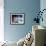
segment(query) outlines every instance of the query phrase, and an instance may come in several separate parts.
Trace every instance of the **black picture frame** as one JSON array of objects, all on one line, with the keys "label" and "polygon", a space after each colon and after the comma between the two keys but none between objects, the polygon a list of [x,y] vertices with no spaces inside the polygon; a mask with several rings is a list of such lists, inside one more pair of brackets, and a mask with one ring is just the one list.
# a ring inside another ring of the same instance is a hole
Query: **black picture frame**
[{"label": "black picture frame", "polygon": [[25,23],[25,14],[23,13],[10,13],[10,24],[15,25],[21,25]]}]

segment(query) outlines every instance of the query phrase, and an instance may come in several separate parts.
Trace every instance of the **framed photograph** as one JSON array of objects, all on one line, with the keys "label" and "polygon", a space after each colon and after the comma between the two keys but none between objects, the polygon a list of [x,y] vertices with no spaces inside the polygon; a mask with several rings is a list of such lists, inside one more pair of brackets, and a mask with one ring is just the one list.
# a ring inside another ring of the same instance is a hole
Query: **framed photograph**
[{"label": "framed photograph", "polygon": [[24,18],[25,20],[24,13],[11,13],[10,18],[10,23],[13,24],[24,24]]}]

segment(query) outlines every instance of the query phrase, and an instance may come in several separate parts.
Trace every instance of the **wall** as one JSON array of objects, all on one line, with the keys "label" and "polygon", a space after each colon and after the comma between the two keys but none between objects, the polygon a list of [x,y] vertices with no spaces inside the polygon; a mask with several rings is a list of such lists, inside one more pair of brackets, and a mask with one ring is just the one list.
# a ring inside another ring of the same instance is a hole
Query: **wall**
[{"label": "wall", "polygon": [[4,7],[3,9],[4,4],[3,0],[0,0],[0,42],[4,41]]},{"label": "wall", "polygon": [[[37,12],[40,10],[40,0],[4,0],[4,32],[5,40],[10,41],[17,41],[21,38],[25,36],[28,32],[32,30],[32,24],[36,24],[33,22],[34,17],[38,16],[34,13]],[[11,12],[18,13],[25,13],[25,24],[23,25],[11,25],[10,22],[10,13],[13,13]]]},{"label": "wall", "polygon": [[[46,19],[45,21],[46,17],[46,10],[43,12],[42,18],[43,16],[43,23],[41,20],[40,25],[42,25],[46,27]],[[41,11],[44,9],[46,9],[46,4],[46,0],[41,0],[40,3],[40,7]]]}]

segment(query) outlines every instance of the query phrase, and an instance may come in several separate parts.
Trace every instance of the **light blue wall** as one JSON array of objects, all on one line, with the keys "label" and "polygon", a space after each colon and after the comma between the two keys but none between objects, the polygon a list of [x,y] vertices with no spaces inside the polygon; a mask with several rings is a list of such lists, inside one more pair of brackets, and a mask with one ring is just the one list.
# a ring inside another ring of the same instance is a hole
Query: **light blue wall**
[{"label": "light blue wall", "polygon": [[[46,10],[43,12],[42,18],[43,16],[43,23],[41,20],[40,25],[41,25],[46,27]],[[41,0],[40,3],[40,10],[43,11],[41,10],[46,9],[46,4],[46,0]]]},{"label": "light blue wall", "polygon": [[[32,24],[34,24],[33,19],[35,18],[33,17],[37,17],[36,16],[35,12],[39,11],[37,10],[40,9],[40,1],[38,0],[4,0],[4,30],[5,40],[10,41],[17,41],[21,38],[25,36],[25,34],[26,34],[30,31],[32,30]],[[25,24],[23,25],[11,25],[10,22],[10,14],[11,12],[18,13],[25,13]]]}]

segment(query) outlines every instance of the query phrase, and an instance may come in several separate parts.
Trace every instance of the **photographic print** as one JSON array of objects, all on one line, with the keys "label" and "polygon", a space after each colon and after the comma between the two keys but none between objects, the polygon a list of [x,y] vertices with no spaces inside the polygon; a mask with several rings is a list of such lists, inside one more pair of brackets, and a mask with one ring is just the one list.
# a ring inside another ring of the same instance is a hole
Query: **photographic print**
[{"label": "photographic print", "polygon": [[24,13],[11,13],[11,16],[10,21],[11,19],[10,23],[13,24],[24,24]]}]

